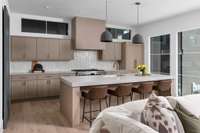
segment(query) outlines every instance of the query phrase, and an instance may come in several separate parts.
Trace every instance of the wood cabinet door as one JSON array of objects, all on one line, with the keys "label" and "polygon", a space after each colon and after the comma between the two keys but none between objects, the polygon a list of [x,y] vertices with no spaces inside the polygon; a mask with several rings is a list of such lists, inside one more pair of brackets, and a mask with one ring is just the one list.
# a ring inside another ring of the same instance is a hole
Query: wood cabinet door
[{"label": "wood cabinet door", "polygon": [[89,50],[100,50],[104,49],[104,45],[100,41],[101,34],[104,32],[105,28],[105,21],[103,20],[91,19],[87,18],[77,17],[73,22],[75,23],[75,27],[71,30],[75,30],[75,47],[76,49]]},{"label": "wood cabinet door", "polygon": [[11,94],[12,98],[10,99],[15,100],[20,100],[25,98],[25,94],[26,82],[25,80],[11,80]]},{"label": "wood cabinet door", "polygon": [[59,43],[59,60],[67,61],[73,59],[74,55],[73,56],[73,51],[71,43],[71,40],[66,40],[68,39],[64,40],[60,40]]},{"label": "wood cabinet door", "polygon": [[38,38],[37,41],[37,59],[40,60],[45,60],[49,59],[49,55],[50,57],[49,52],[49,48],[48,39],[44,38]]},{"label": "wood cabinet door", "polygon": [[25,99],[34,98],[38,97],[38,93],[37,84],[36,80],[28,80],[26,81],[25,92]]},{"label": "wood cabinet door", "polygon": [[143,64],[144,62],[144,46],[142,45],[136,45],[130,44],[126,44],[126,52],[125,50],[126,54],[125,59],[126,61],[125,65],[126,65],[125,67],[126,69],[131,71],[136,72],[136,66],[139,64]]},{"label": "wood cabinet door", "polygon": [[121,52],[121,44],[117,43],[105,43],[105,49],[100,52],[101,54],[99,55],[103,57],[100,58],[105,61],[112,61],[121,60],[122,57]]},{"label": "wood cabinet door", "polygon": [[57,39],[48,39],[48,53],[49,57],[48,55],[48,60],[58,60],[59,58],[59,40]]},{"label": "wood cabinet door", "polygon": [[25,52],[24,50],[25,54],[25,60],[31,60],[31,61],[36,59],[36,44],[37,40],[38,39],[34,38],[29,37],[31,38],[26,37],[24,38],[23,39],[24,43],[25,47],[24,46]]},{"label": "wood cabinet door", "polygon": [[102,56],[101,54],[102,58],[101,56],[102,60],[107,61],[114,61],[115,59],[115,54],[114,56],[115,52],[115,45],[112,43],[105,43],[105,48],[102,52],[101,50],[102,54]]},{"label": "wood cabinet door", "polygon": [[51,79],[49,80],[50,82],[50,86],[48,91],[48,95],[51,96],[59,96],[60,94],[60,79]]},{"label": "wood cabinet door", "polygon": [[135,51],[136,49],[135,53],[137,54],[136,58],[137,62],[137,66],[139,64],[144,64],[144,45],[136,45],[135,48],[136,46]]},{"label": "wood cabinet door", "polygon": [[20,37],[12,37],[11,40],[11,57],[13,61],[17,61],[24,60],[25,58],[25,47],[24,38]]},{"label": "wood cabinet door", "polygon": [[121,54],[122,50],[122,45],[118,43],[116,43],[114,47],[116,48],[114,48],[115,52],[115,60],[116,60],[120,61],[122,58],[122,52]]},{"label": "wood cabinet door", "polygon": [[47,97],[48,96],[48,92],[50,85],[50,84],[49,80],[45,79],[40,79],[38,80],[37,81],[38,95],[38,97]]}]

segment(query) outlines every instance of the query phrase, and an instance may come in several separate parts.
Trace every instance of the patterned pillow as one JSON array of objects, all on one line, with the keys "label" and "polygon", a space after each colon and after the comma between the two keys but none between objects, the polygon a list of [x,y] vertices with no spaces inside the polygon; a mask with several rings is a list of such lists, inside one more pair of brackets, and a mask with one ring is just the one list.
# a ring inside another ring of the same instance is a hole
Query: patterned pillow
[{"label": "patterned pillow", "polygon": [[142,113],[144,121],[144,125],[145,124],[149,126],[160,133],[178,133],[177,127],[176,123],[175,118],[172,112],[172,108],[167,99],[163,97],[159,97],[152,93],[147,102],[143,112]]}]

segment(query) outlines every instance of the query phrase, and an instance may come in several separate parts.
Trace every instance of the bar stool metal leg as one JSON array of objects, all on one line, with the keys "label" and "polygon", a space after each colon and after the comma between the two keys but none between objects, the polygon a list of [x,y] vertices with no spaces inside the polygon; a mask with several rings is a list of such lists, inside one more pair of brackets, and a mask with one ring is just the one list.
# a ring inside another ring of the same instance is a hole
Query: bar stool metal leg
[{"label": "bar stool metal leg", "polygon": [[101,112],[101,99],[99,99],[99,109]]},{"label": "bar stool metal leg", "polygon": [[92,100],[90,100],[90,118],[89,123],[90,121],[90,128],[92,124]]},{"label": "bar stool metal leg", "polygon": [[122,103],[124,103],[124,95],[122,98]]},{"label": "bar stool metal leg", "polygon": [[82,121],[83,123],[85,116],[85,109],[86,99],[84,98],[83,108]]},{"label": "bar stool metal leg", "polygon": [[117,95],[117,105],[119,105],[119,97]]},{"label": "bar stool metal leg", "polygon": [[109,96],[109,106],[111,106],[111,96]]},{"label": "bar stool metal leg", "polygon": [[106,107],[109,107],[107,99],[107,96],[105,99]]}]

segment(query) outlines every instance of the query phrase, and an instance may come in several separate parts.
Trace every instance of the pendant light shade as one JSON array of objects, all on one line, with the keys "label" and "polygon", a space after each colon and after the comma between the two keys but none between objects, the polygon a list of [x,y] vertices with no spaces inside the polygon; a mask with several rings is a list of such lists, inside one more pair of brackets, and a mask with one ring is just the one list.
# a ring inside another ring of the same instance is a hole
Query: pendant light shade
[{"label": "pendant light shade", "polygon": [[101,42],[112,42],[112,34],[107,30],[105,30],[101,35]]},{"label": "pendant light shade", "polygon": [[[111,32],[109,32],[106,28],[105,30],[101,35],[101,42],[112,42],[112,37],[113,39]],[[106,0],[106,21],[107,23],[108,13],[108,1]]]},{"label": "pendant light shade", "polygon": [[133,37],[132,42],[132,43],[137,44],[144,44],[144,40],[142,36],[139,34],[137,34]]},{"label": "pendant light shade", "polygon": [[[143,35],[137,34],[135,34],[132,39],[132,43],[135,44],[144,44],[144,40],[142,36]],[[139,23],[139,6],[142,4],[140,2],[136,2],[135,4],[137,7],[137,26]]]}]

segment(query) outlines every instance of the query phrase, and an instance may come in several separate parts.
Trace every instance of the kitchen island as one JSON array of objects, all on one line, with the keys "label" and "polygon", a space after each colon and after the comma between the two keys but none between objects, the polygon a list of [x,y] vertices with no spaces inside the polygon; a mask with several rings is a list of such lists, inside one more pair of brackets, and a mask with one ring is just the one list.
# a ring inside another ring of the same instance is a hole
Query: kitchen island
[{"label": "kitchen island", "polygon": [[138,83],[152,81],[158,81],[171,79],[172,81],[172,76],[166,75],[160,75],[154,74],[146,76],[137,76],[134,74],[123,74],[121,75],[108,75],[88,76],[68,76],[61,77],[61,86],[60,105],[61,111],[65,117],[68,121],[71,127],[78,127],[80,123],[80,107],[81,89],[82,87],[86,88],[90,86],[112,85],[126,84],[129,83]]}]

